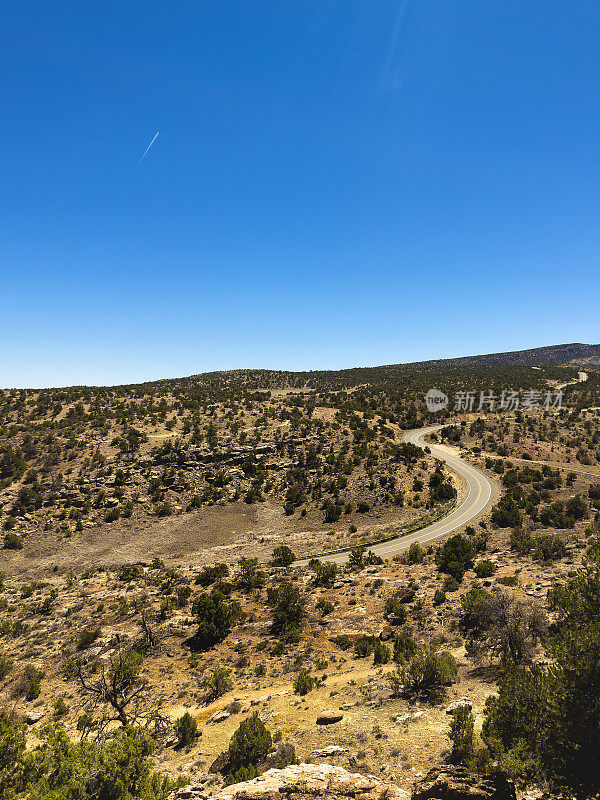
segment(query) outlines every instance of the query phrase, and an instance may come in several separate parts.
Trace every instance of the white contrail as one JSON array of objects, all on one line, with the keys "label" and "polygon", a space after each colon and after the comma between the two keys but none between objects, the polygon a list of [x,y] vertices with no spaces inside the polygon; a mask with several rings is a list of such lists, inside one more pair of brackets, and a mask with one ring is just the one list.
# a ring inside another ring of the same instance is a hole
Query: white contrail
[{"label": "white contrail", "polygon": [[398,7],[397,15],[390,42],[384,66],[382,72],[380,83],[380,92],[383,93],[387,88],[392,70],[394,60],[398,49],[400,37],[408,5],[408,0],[401,0]]},{"label": "white contrail", "polygon": [[150,143],[144,152],[138,163],[138,164],[142,162],[145,157],[155,141],[159,134],[158,130]]}]

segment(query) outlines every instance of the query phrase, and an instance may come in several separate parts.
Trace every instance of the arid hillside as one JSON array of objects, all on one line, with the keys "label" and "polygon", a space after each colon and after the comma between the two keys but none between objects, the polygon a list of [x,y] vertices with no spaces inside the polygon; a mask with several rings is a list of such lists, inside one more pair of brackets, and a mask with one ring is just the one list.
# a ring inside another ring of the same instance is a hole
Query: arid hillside
[{"label": "arid hillside", "polygon": [[[527,724],[517,731],[507,726],[520,693],[558,714],[553,692],[561,679],[561,697],[580,697],[568,659],[589,679],[587,659],[597,607],[578,598],[592,596],[598,573],[600,486],[600,379],[591,370],[584,381],[572,368],[452,367],[413,372],[412,379],[340,387],[273,385],[274,375],[228,375],[131,387],[4,392],[2,399],[2,581],[0,593],[0,731],[17,743],[11,763],[31,797],[46,796],[52,761],[61,747],[73,769],[93,782],[123,747],[146,776],[148,798],[164,797],[186,781],[212,791],[300,761],[379,777],[407,794],[435,766],[462,765],[481,776],[508,773],[519,787],[557,785],[583,796],[596,779],[588,769],[577,784],[573,764],[597,739],[568,728],[571,705],[560,710],[561,719],[539,717],[566,754],[573,736],[578,748],[559,770],[547,745],[532,744]],[[495,490],[486,513],[434,541],[381,560],[369,548],[378,539],[422,526],[461,498],[461,480],[429,453],[403,441],[406,430],[438,423],[430,438],[485,473]],[[428,411],[423,396],[432,385],[448,393],[500,394],[512,387],[544,394],[564,387],[561,407],[544,406]],[[349,548],[349,562],[340,567],[321,558],[299,559],[339,547]],[[576,713],[584,726],[595,705]],[[568,638],[584,630],[589,641]]]}]

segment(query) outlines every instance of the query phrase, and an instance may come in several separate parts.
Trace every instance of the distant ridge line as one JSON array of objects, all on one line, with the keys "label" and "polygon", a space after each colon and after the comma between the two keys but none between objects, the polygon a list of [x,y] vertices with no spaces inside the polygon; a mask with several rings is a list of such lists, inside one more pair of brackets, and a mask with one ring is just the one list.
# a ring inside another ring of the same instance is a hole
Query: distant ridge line
[{"label": "distant ridge line", "polygon": [[406,363],[402,366],[417,367],[471,364],[475,364],[487,366],[501,365],[524,366],[542,366],[546,365],[563,366],[600,366],[600,344],[593,345],[580,343],[569,343],[528,349],[524,350],[495,353]]},{"label": "distant ridge line", "polygon": [[[600,344],[569,343],[522,350],[440,359],[383,365],[324,370],[278,370],[266,368],[247,368],[212,371],[184,376],[113,385],[72,385],[68,387],[48,387],[44,388],[97,389],[139,389],[187,385],[224,386],[237,379],[252,385],[256,391],[280,388],[286,385],[298,389],[337,381],[339,388],[392,380],[398,380],[414,371],[448,367],[534,367],[579,368],[587,370],[600,370]],[[29,391],[41,391],[32,387]]]},{"label": "distant ridge line", "polygon": [[362,371],[375,370],[394,370],[406,368],[426,368],[442,366],[456,366],[472,364],[482,366],[585,366],[591,368],[600,368],[600,344],[570,343],[513,351],[449,358],[381,365],[325,370],[276,370],[265,368],[245,368],[206,372],[188,376],[192,378],[203,378],[221,376],[236,376],[262,373],[299,375],[304,374],[345,374]]}]

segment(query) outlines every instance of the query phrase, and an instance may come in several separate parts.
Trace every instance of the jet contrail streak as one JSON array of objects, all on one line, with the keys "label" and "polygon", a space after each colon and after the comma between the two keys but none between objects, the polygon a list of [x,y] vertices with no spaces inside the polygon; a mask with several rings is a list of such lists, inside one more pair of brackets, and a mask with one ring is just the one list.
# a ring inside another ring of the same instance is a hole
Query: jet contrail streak
[{"label": "jet contrail streak", "polygon": [[155,141],[159,134],[158,130],[150,143],[144,152],[138,163],[138,164],[142,162],[145,157]]}]

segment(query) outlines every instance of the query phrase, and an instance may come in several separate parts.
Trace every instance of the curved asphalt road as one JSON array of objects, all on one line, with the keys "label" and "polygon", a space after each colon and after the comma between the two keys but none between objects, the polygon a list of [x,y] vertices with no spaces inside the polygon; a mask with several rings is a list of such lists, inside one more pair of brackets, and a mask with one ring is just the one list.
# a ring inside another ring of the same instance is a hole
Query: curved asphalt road
[{"label": "curved asphalt road", "polygon": [[[463,477],[468,489],[466,497],[449,515],[426,527],[411,534],[383,543],[373,545],[370,549],[376,554],[382,557],[388,557],[405,550],[414,542],[426,543],[450,532],[467,523],[483,511],[491,501],[492,487],[490,482],[484,474],[459,458],[447,446],[422,443],[422,437],[441,429],[443,425],[436,425],[411,431],[404,435],[404,440],[422,448],[429,446],[433,456],[445,462],[450,468]],[[319,556],[321,560],[330,561],[340,564],[345,563],[349,556],[347,552]]]}]

